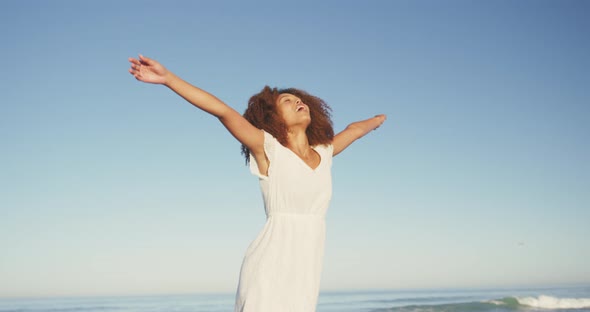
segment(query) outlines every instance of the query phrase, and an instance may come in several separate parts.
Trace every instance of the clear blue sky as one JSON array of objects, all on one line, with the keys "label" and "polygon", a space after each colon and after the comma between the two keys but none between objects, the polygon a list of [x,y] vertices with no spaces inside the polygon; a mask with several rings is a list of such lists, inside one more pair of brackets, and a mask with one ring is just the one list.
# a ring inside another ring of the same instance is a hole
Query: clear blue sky
[{"label": "clear blue sky", "polygon": [[214,118],[199,111],[166,88],[137,82],[128,72],[127,58],[141,53],[159,61],[186,80],[212,93],[242,112],[249,97],[266,85],[300,88],[321,97],[332,106],[336,131],[351,122],[384,112],[389,118],[381,128],[359,141],[333,160],[334,196],[327,218],[328,230],[322,289],[481,287],[590,283],[590,191],[590,35],[590,1],[377,1],[257,2],[169,1],[1,1],[0,6],[0,85],[0,297],[70,295],[180,293],[210,291],[234,292],[244,251],[264,224],[265,216],[257,179],[244,165],[237,143]]}]

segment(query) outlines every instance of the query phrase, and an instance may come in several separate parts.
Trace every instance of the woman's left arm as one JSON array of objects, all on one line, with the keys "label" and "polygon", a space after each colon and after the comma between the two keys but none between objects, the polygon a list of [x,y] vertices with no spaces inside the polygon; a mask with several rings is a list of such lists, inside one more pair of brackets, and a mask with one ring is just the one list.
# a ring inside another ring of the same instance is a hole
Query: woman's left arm
[{"label": "woman's left arm", "polygon": [[386,116],[382,114],[369,119],[352,123],[346,127],[343,131],[334,136],[333,143],[333,156],[335,156],[341,152],[345,149],[351,144],[358,139],[364,136],[371,131],[376,129],[386,120]]}]

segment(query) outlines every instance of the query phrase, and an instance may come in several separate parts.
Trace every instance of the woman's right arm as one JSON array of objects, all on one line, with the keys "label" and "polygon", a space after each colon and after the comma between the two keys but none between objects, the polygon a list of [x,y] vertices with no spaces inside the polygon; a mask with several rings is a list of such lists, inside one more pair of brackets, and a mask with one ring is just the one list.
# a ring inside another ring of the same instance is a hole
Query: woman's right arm
[{"label": "woman's right arm", "polygon": [[235,110],[223,102],[213,95],[201,89],[190,84],[166,69],[161,64],[154,60],[140,55],[139,59],[129,58],[131,65],[130,73],[138,80],[148,83],[161,84],[166,86],[192,104],[198,108],[218,118],[222,123],[235,138],[247,147],[256,157],[264,153],[263,148],[264,137],[262,131],[254,126]]}]

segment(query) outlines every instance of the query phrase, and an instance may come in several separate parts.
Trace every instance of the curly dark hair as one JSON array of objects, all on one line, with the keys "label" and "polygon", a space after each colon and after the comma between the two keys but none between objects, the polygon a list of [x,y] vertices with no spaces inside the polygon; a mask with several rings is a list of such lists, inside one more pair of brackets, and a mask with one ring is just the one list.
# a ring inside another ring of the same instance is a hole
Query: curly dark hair
[{"label": "curly dark hair", "polygon": [[[267,132],[276,138],[282,145],[286,146],[287,142],[287,129],[276,108],[276,101],[280,94],[288,93],[297,96],[309,107],[311,120],[306,132],[309,143],[312,146],[331,143],[333,139],[334,135],[333,125],[331,119],[331,108],[321,99],[302,90],[293,88],[279,89],[265,86],[261,92],[252,96],[248,102],[248,106],[243,115],[252,125]],[[241,147],[242,154],[246,160],[246,164],[248,164],[250,151],[244,144]]]}]

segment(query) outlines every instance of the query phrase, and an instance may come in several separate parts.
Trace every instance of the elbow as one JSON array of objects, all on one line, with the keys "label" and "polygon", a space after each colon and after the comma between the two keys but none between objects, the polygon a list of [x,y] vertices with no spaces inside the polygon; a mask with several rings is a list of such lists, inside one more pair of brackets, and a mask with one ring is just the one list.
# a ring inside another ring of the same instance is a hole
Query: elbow
[{"label": "elbow", "polygon": [[221,122],[224,122],[229,120],[234,119],[239,116],[240,118],[241,116],[238,112],[232,109],[228,106],[224,106],[212,114],[218,118]]}]

